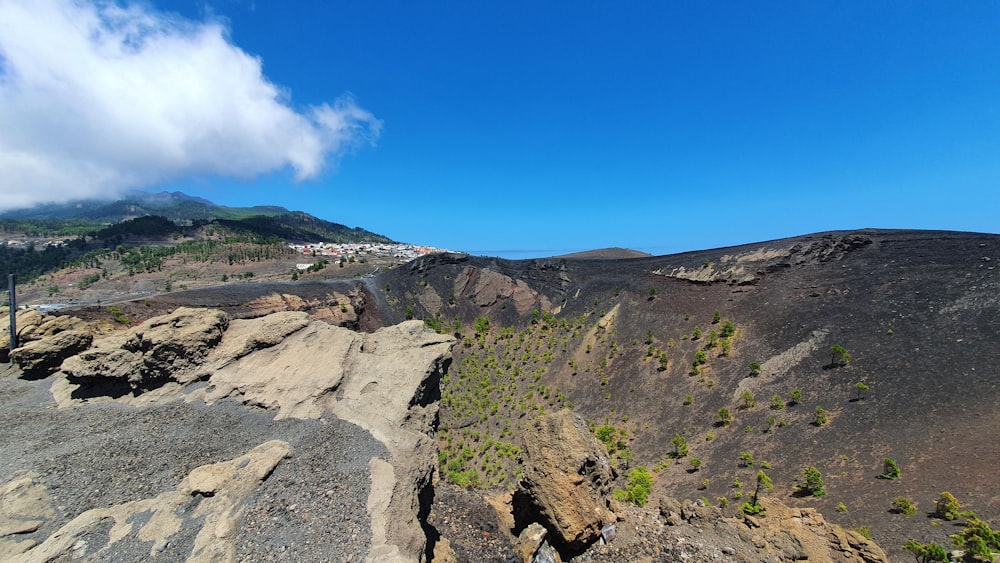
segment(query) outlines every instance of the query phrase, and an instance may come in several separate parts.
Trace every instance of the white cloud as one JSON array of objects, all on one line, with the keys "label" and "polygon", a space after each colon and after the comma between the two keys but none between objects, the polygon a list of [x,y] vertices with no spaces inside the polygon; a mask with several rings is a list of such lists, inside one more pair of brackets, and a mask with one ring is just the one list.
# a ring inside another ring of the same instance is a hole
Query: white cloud
[{"label": "white cloud", "polygon": [[190,175],[214,175],[251,177],[290,165],[298,180],[315,177],[333,159],[355,144],[376,141],[382,123],[347,97],[299,112],[290,107],[287,93],[263,76],[260,61],[229,42],[225,28],[217,22],[192,22],[139,7],[86,0],[0,0],[0,209],[19,207],[45,201],[112,195],[125,189],[147,186]]}]

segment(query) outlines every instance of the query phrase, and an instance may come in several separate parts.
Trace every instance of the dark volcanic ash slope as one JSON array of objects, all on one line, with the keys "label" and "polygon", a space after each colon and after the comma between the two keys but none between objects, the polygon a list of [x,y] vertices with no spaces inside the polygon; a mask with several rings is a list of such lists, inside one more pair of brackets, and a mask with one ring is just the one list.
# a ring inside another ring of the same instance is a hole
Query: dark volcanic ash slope
[{"label": "dark volcanic ash slope", "polygon": [[[561,390],[582,416],[628,430],[635,464],[659,465],[655,492],[678,497],[739,500],[734,479],[750,485],[762,460],[768,462],[776,487],[770,494],[792,503],[816,507],[832,521],[850,527],[869,526],[876,540],[894,555],[908,538],[949,544],[947,535],[958,530],[948,523],[932,526],[927,515],[940,491],[950,491],[971,510],[995,524],[1000,518],[1000,485],[993,473],[1000,460],[1000,377],[996,366],[1000,364],[1000,235],[918,231],[861,231],[829,233],[680,255],[612,261],[560,259],[511,261],[455,255],[428,256],[368,281],[368,304],[387,324],[407,317],[436,318],[450,331],[457,316],[464,336],[473,337],[473,322],[480,314],[491,319],[490,335],[504,327],[531,328],[535,309],[566,319],[579,319],[580,334],[565,332],[542,366],[540,385]],[[826,482],[826,497],[795,497],[794,484],[806,464],[820,468]],[[704,465],[695,472],[687,460],[664,462],[674,436],[681,435]],[[901,495],[918,503],[917,516],[890,513],[890,502]],[[491,340],[482,345],[456,346],[456,361],[494,350]],[[903,477],[895,481],[879,479],[885,456],[897,460]],[[831,346],[840,345],[852,356],[846,365],[832,366]],[[716,413],[726,406],[734,422],[720,427]],[[752,453],[756,466],[742,467],[740,452]],[[828,423],[816,425],[816,406],[825,408]],[[698,350],[705,352],[705,362],[691,375]],[[723,334],[728,321],[735,334],[714,340],[711,333]],[[797,404],[789,399],[794,388],[803,392]],[[442,405],[443,425],[454,414]],[[754,361],[762,367],[755,377],[748,367]],[[871,389],[859,393],[858,381]]]}]

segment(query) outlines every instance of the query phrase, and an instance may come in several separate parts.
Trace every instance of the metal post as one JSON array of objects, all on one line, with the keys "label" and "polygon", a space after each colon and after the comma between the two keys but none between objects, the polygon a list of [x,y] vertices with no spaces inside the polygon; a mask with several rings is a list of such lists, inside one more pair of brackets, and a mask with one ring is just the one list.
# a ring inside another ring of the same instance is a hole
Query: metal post
[{"label": "metal post", "polygon": [[[10,330],[10,351],[12,352],[17,346],[16,317],[16,301],[15,278],[14,273],[9,273],[8,278],[9,306]],[[13,355],[10,355],[9,362],[13,365]]]}]

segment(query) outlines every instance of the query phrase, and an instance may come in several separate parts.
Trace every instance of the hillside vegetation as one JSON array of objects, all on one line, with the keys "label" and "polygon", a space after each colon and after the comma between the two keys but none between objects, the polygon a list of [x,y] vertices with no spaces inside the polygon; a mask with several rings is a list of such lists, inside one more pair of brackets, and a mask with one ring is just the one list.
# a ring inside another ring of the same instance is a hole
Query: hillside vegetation
[{"label": "hillside vegetation", "polygon": [[442,474],[454,482],[473,487],[509,488],[518,476],[519,433],[543,413],[569,407],[584,416],[622,470],[643,466],[655,476],[652,493],[699,499],[734,510],[754,495],[759,471],[764,470],[775,488],[764,493],[817,509],[844,527],[868,530],[880,544],[896,554],[909,539],[948,545],[964,523],[932,517],[944,490],[982,518],[996,522],[1000,511],[1000,484],[991,476],[1000,456],[1000,420],[995,415],[1000,399],[997,373],[1000,302],[1000,279],[993,267],[1000,254],[1000,236],[953,233],[868,231],[822,235],[673,256],[612,261],[557,259],[518,262],[451,255],[426,258],[387,273],[372,290],[385,322],[412,316],[460,337],[453,367],[443,382],[440,441]]},{"label": "hillside vegetation", "polygon": [[[237,264],[292,259],[295,253],[287,248],[286,242],[309,243],[392,242],[389,238],[361,229],[324,221],[303,212],[293,212],[277,207],[227,208],[181,194],[144,194],[145,199],[81,203],[77,206],[53,205],[3,214],[0,218],[0,271],[17,274],[20,283],[30,283],[48,274],[64,270],[61,277],[80,277],[85,286],[112,276],[120,269],[131,275],[161,271],[165,260],[174,256],[185,262]],[[246,273],[220,270],[218,276]],[[0,283],[0,289],[6,289],[7,280],[5,276]],[[48,288],[58,288],[58,284],[48,284]]]}]

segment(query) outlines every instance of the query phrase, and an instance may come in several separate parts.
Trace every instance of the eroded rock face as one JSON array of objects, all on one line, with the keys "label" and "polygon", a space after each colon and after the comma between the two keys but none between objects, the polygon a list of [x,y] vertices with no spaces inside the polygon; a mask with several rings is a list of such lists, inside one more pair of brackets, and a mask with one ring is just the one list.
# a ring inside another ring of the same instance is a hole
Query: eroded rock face
[{"label": "eroded rock face", "polygon": [[762,497],[758,500],[765,510],[760,516],[726,516],[718,507],[706,506],[700,501],[685,500],[681,502],[668,497],[660,499],[659,515],[653,515],[650,509],[631,507],[618,515],[625,520],[618,528],[625,532],[610,545],[596,553],[592,560],[596,562],[634,560],[655,556],[672,561],[681,560],[693,563],[707,563],[721,560],[754,563],[761,561],[789,562],[798,561],[841,561],[855,563],[888,563],[888,558],[876,544],[857,533],[827,522],[815,509],[790,507],[772,497]]},{"label": "eroded rock face", "polygon": [[218,310],[181,307],[169,314],[150,319],[137,327],[95,341],[92,348],[63,362],[61,370],[69,376],[81,379],[108,379],[126,381],[135,392],[172,380],[178,380],[186,370],[194,368],[202,364],[210,351],[220,342],[229,322],[228,315]]},{"label": "eroded rock face", "polygon": [[581,551],[600,537],[603,524],[614,522],[614,515],[606,507],[605,501],[616,475],[601,445],[590,433],[584,420],[567,409],[541,418],[525,436],[523,454],[524,477],[515,498],[515,505],[521,499],[536,511],[541,523],[553,534],[555,542],[571,552]]},{"label": "eroded rock face", "polygon": [[760,503],[766,509],[763,517],[746,517],[735,526],[741,539],[758,548],[760,555],[776,556],[783,561],[807,560],[812,561],[849,561],[859,563],[883,563],[888,561],[886,555],[876,544],[857,533],[829,523],[815,509],[790,507],[773,498],[761,498]]},{"label": "eroded rock face", "polygon": [[476,268],[471,266],[466,268],[455,278],[454,291],[456,295],[462,295],[467,297],[480,307],[489,307],[507,299],[512,299],[514,305],[519,314],[523,314],[537,307],[549,312],[554,309],[547,297],[532,289],[523,280],[517,280],[493,270]]},{"label": "eroded rock face", "polygon": [[297,311],[306,311],[313,320],[321,320],[330,324],[356,329],[359,319],[358,311],[355,305],[361,298],[360,293],[353,291],[346,294],[333,291],[323,297],[305,298],[293,294],[283,293],[275,293],[255,299],[248,304],[249,309],[253,311],[258,315],[268,315],[274,313]]},{"label": "eroded rock face", "polygon": [[[77,330],[89,330],[87,323],[77,317],[65,315],[59,316],[43,316],[37,324],[29,324],[25,326],[19,325],[19,339],[20,345],[47,338],[66,331]],[[33,315],[26,315],[29,319],[33,320],[37,317]]]},{"label": "eroded rock face", "polygon": [[[24,333],[33,331],[36,327],[44,322],[44,317],[41,312],[34,309],[19,309],[15,314],[16,324],[18,336],[18,345],[22,345],[24,340],[23,335]],[[8,362],[10,350],[9,309],[7,306],[0,309],[0,362]]]},{"label": "eroded rock face", "polygon": [[11,352],[9,348],[9,328],[2,333],[2,347],[0,351],[3,361],[13,360],[28,378],[41,378],[49,375],[57,370],[62,361],[88,348],[93,340],[93,329],[84,321],[74,316],[47,316],[35,310],[24,310],[17,313],[18,347]]},{"label": "eroded rock face", "polygon": [[89,348],[93,340],[93,334],[88,330],[65,330],[28,343],[12,351],[10,355],[27,377],[45,377],[58,370],[63,361]]}]

